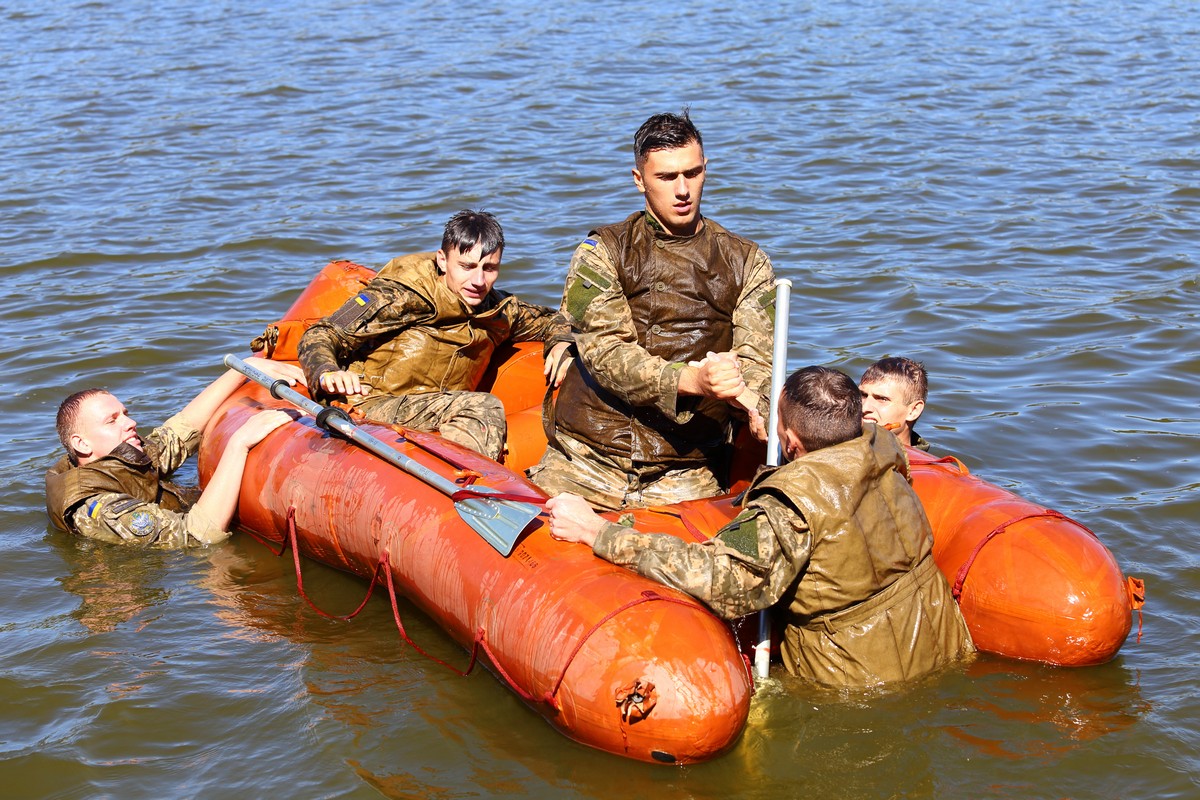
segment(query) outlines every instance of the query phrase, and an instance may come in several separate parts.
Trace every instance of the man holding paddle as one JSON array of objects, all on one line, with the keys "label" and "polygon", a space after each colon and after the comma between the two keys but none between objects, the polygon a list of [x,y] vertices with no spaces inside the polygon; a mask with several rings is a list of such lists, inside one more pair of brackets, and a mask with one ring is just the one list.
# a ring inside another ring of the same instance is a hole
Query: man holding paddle
[{"label": "man holding paddle", "polygon": [[[231,369],[208,386],[183,409],[143,440],[121,401],[106,390],[89,389],[70,395],[59,407],[56,429],[67,452],[46,474],[47,512],[57,527],[85,537],[113,543],[164,548],[180,548],[198,544],[212,544],[228,538],[248,451],[293,417],[288,412],[277,410],[258,412],[231,436],[205,491],[177,486],[165,480],[199,448],[202,430],[225,400],[243,383],[243,377]],[[304,379],[300,370],[292,365],[257,358],[248,359],[269,376],[293,384]]]},{"label": "man holding paddle", "polygon": [[605,510],[664,504],[718,494],[735,414],[748,419],[757,436],[764,440],[772,345],[775,289],[771,262],[758,246],[701,215],[700,206],[707,165],[700,134],[684,110],[683,114],[658,114],[647,120],[635,134],[633,179],[646,207],[619,223],[594,230],[574,251],[560,310],[572,326],[579,355],[574,369],[568,369],[552,414],[546,421],[549,446],[541,462],[529,471],[531,479],[548,493],[573,492]]},{"label": "man holding paddle", "polygon": [[298,354],[310,386],[329,394],[343,395],[369,419],[440,433],[444,437],[498,461],[503,457],[507,428],[503,405],[493,394],[475,391],[496,348],[509,341],[547,341],[546,378],[556,385],[560,378],[570,337],[564,326],[556,326],[554,310],[528,303],[495,288],[504,248],[503,230],[492,214],[464,209],[446,223],[440,250],[391,259],[361,293],[347,301],[337,312],[310,327],[300,340]]}]

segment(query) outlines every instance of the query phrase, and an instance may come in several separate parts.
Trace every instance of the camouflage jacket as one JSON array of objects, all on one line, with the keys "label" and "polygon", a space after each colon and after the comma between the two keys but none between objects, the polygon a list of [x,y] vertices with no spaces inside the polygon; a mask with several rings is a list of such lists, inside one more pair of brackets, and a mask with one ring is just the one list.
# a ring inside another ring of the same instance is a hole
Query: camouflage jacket
[{"label": "camouflage jacket", "polygon": [[705,544],[689,543],[668,535],[638,532],[608,523],[594,542],[595,554],[693,595],[729,620],[785,602],[787,628],[781,649],[786,667],[792,672],[826,685],[861,685],[910,678],[943,665],[973,650],[965,624],[932,557],[932,535],[922,507],[907,481],[907,461],[894,436],[868,423],[860,438],[810,453],[783,467],[761,473],[747,493],[746,509]]},{"label": "camouflage jacket", "polygon": [[439,391],[475,390],[497,346],[510,341],[546,341],[566,328],[552,309],[527,303],[508,293],[493,289],[478,308],[471,308],[447,288],[439,276],[433,253],[422,253],[390,260],[361,293],[347,301],[338,311],[307,329],[299,344],[299,360],[310,386],[315,387],[324,372],[346,369],[359,372],[370,393],[355,400],[360,403],[380,397]]},{"label": "camouflage jacket", "polygon": [[115,453],[82,467],[74,466],[65,455],[46,475],[47,511],[56,524],[82,536],[112,543],[165,548],[181,548],[195,543],[199,535],[207,534],[217,528],[211,521],[189,510],[200,494],[197,489],[178,487],[163,480],[180,467],[199,447],[200,433],[185,423],[179,414],[150,433],[145,442],[145,452]]},{"label": "camouflage jacket", "polygon": [[[701,232],[691,237],[669,237],[647,213],[639,212],[622,223],[594,232],[576,249],[569,268],[560,313],[573,330],[580,364],[565,378],[559,402],[576,392],[590,404],[587,417],[562,419],[560,429],[615,457],[637,460],[644,451],[656,456],[673,448],[652,442],[653,430],[670,442],[681,443],[703,399],[679,397],[680,372],[686,362],[705,358],[705,347],[686,343],[712,340],[708,326],[720,327],[719,336],[738,357],[746,383],[760,397],[759,410],[767,416],[774,319],[774,275],[769,258],[756,246],[707,219]],[[708,283],[732,284],[737,291],[729,310],[712,308],[703,321],[688,318],[688,308],[707,308]],[[630,251],[664,259],[664,267],[687,269],[687,274],[664,274],[640,264],[618,263],[625,255],[612,250],[621,241],[631,242]],[[617,417],[624,415],[635,420],[630,433],[589,429],[593,406],[603,411],[607,405]],[[637,320],[634,307],[653,310],[658,302],[645,300],[657,291],[682,291],[690,295],[686,303],[664,302],[665,318]],[[734,275],[704,275],[708,267],[738,270]],[[719,254],[727,264],[707,264],[702,254]],[[639,422],[651,443],[639,444]],[[734,261],[742,249],[747,253],[744,261]],[[602,403],[589,399],[589,394],[602,397]]]}]

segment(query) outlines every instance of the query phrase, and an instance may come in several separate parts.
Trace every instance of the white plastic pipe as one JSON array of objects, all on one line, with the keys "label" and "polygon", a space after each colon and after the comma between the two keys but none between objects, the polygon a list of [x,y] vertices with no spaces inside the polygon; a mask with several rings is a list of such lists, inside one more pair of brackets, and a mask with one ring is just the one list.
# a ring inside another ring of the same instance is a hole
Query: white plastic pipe
[{"label": "white plastic pipe", "polygon": [[[792,284],[789,279],[777,279],[775,283],[776,291],[773,347],[766,462],[768,466],[778,466],[781,460],[780,445],[778,433],[778,400],[786,377],[788,346],[789,309]],[[758,613],[759,630],[757,643],[754,649],[754,671],[757,679],[765,679],[769,672],[770,646],[770,623],[768,610]]]}]

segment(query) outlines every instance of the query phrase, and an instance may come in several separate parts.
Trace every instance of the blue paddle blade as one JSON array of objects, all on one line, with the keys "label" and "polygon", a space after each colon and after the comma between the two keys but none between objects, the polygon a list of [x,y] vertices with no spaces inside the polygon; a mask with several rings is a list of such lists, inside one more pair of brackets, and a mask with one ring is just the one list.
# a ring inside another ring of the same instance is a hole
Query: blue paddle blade
[{"label": "blue paddle blade", "polygon": [[455,507],[461,518],[492,546],[505,557],[510,555],[519,536],[530,523],[540,515],[541,509],[533,504],[517,501],[492,499],[481,497],[473,497],[455,501]]}]

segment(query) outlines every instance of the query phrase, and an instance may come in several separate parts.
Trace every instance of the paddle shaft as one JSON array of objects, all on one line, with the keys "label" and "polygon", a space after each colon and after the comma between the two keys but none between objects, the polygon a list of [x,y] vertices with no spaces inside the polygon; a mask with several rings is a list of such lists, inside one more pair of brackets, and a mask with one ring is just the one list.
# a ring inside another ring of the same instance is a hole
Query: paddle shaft
[{"label": "paddle shaft", "polygon": [[[224,357],[224,364],[269,390],[273,397],[289,402],[316,418],[320,427],[332,430],[424,482],[433,488],[452,498],[462,488],[450,480],[396,450],[357,426],[339,409],[324,406],[308,398],[291,388],[285,380],[277,379],[245,363],[242,359],[230,354]],[[477,494],[487,494],[495,491],[489,486],[472,487]]]}]

